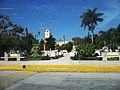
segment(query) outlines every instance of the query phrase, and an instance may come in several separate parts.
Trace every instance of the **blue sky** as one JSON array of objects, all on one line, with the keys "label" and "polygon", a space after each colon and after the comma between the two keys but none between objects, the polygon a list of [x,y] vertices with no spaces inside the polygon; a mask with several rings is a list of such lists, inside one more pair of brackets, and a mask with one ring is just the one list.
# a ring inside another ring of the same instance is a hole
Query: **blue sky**
[{"label": "blue sky", "polygon": [[[29,32],[33,33],[35,35],[39,31],[41,32],[41,36],[38,37],[38,39],[44,37],[44,32],[47,27],[50,27],[53,35],[57,40],[62,39],[64,34],[66,36],[66,40],[69,40],[76,36],[83,37],[87,35],[87,30],[85,30],[81,27],[80,26],[81,22],[80,15],[88,9],[98,8],[98,12],[100,12],[104,13],[104,17],[103,15],[104,21],[97,26],[95,30],[95,33],[97,33],[101,30],[107,30],[112,27],[116,27],[119,23],[120,25],[120,0],[0,0],[0,13],[2,13],[9,16],[12,22],[23,26],[28,28]],[[42,23],[42,29],[40,29],[40,23]]]}]

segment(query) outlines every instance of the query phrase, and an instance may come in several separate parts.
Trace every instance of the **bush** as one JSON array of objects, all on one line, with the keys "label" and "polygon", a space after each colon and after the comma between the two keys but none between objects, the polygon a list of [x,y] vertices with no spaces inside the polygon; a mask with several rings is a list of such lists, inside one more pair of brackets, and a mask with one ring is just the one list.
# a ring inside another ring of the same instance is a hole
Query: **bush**
[{"label": "bush", "polygon": [[86,57],[94,56],[92,54],[94,53],[95,49],[94,50],[94,45],[92,44],[80,44],[79,46],[78,44],[76,51],[77,49],[78,55]]},{"label": "bush", "polygon": [[31,50],[32,55],[30,55],[34,58],[40,57],[40,49],[38,44],[34,44],[34,45]]},{"label": "bush", "polygon": [[97,57],[87,57],[81,56],[79,55],[77,59],[78,60],[101,60]]},{"label": "bush", "polygon": [[110,57],[112,58],[108,58],[108,60],[119,60],[119,58],[117,57]]}]

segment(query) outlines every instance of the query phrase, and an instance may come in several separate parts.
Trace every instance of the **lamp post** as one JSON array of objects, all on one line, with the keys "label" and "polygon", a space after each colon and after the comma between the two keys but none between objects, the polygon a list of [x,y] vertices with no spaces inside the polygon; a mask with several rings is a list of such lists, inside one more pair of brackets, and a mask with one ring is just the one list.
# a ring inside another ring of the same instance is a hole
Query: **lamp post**
[{"label": "lamp post", "polygon": [[63,35],[64,43],[65,46],[65,35]]}]

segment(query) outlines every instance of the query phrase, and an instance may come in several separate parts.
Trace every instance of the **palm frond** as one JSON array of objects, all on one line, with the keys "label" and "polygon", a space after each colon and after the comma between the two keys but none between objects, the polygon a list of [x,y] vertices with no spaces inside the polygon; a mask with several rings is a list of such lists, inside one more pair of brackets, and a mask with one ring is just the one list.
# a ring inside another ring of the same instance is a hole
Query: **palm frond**
[{"label": "palm frond", "polygon": [[94,14],[97,10],[97,8],[94,8],[93,11]]}]

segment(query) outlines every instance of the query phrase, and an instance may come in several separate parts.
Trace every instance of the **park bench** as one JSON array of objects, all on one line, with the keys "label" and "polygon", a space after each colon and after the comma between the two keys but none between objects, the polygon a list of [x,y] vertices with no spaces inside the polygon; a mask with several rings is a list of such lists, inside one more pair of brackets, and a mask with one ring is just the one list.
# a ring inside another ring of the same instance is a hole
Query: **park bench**
[{"label": "park bench", "polygon": [[59,51],[51,51],[50,54],[50,58],[51,58],[54,59],[52,58],[57,59],[59,57],[58,52]]},{"label": "park bench", "polygon": [[50,60],[49,53],[48,51],[41,51],[42,55],[41,56],[41,60]]},{"label": "park bench", "polygon": [[71,51],[70,54],[70,58],[73,59],[77,56],[77,52],[75,51]]},{"label": "park bench", "polygon": [[102,55],[101,56],[97,56],[97,57],[101,57],[103,61],[107,61],[108,58],[117,57],[118,57],[120,61],[120,52],[102,52]]},{"label": "park bench", "polygon": [[14,59],[14,57],[17,61],[21,61],[19,60],[26,57],[21,57],[20,54],[10,54],[4,53],[4,57],[0,57],[6,61],[8,61],[8,59]]}]

